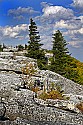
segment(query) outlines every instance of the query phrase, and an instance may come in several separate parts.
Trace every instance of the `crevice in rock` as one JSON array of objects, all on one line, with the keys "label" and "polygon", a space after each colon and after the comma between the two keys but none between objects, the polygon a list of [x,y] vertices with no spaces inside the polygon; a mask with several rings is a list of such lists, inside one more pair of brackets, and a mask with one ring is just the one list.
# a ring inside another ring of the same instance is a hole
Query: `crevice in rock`
[{"label": "crevice in rock", "polygon": [[12,71],[10,72],[15,72],[17,74],[22,74],[22,71],[19,71],[7,69],[0,69],[0,71],[4,71],[8,72]]}]

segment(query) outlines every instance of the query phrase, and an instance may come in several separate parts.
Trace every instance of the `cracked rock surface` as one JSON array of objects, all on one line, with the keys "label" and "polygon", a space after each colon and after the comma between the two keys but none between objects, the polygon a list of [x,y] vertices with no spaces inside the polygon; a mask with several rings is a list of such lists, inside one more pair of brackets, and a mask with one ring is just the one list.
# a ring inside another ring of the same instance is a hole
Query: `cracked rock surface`
[{"label": "cracked rock surface", "polygon": [[[24,57],[25,56],[18,56],[12,57],[14,56],[13,53],[9,53],[4,52],[6,53],[0,53],[0,69],[2,69],[7,69],[3,71],[1,70],[0,73],[0,110],[0,117],[4,112],[4,108],[2,104],[3,102],[6,108],[5,118],[2,120],[0,120],[0,125],[65,125],[83,125],[83,115],[79,113],[72,113],[68,111],[64,111],[64,110],[53,107],[49,107],[45,105],[38,105],[33,98],[34,92],[31,91],[27,89],[22,89],[21,87],[19,91],[17,90],[17,86],[21,86],[22,82],[23,82],[21,78],[22,77],[21,74],[18,74],[10,70],[16,70],[20,71],[22,66],[24,66],[25,65],[27,61],[36,63],[37,62],[33,59]],[[38,70],[37,75],[47,78],[49,75],[49,82],[55,81],[55,84],[59,84],[63,86],[65,94],[79,95],[83,96],[83,86],[77,84],[61,76],[60,75],[47,70],[45,71]],[[37,76],[36,80],[38,78]],[[8,70],[10,71],[5,71]],[[43,78],[42,80],[44,80]],[[72,97],[71,99],[73,99]]]}]

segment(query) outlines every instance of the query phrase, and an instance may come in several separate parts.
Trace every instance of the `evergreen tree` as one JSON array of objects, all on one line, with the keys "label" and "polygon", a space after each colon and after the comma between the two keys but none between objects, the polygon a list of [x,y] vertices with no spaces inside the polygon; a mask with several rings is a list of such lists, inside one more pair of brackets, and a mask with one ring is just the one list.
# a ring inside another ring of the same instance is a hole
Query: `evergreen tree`
[{"label": "evergreen tree", "polygon": [[3,49],[8,47],[3,43]]},{"label": "evergreen tree", "polygon": [[21,44],[16,47],[18,47],[18,51],[23,51],[24,48]]},{"label": "evergreen tree", "polygon": [[43,50],[42,48],[41,50],[41,46],[44,45],[40,43],[40,37],[39,33],[37,29],[36,23],[34,22],[32,18],[30,19],[29,32],[29,39],[28,44],[29,42],[28,49],[28,55],[29,57],[37,59],[39,68],[41,68],[42,70],[42,68],[46,62],[45,59],[45,54]]},{"label": "evergreen tree", "polygon": [[3,50],[1,43],[0,46],[0,52],[4,51]]},{"label": "evergreen tree", "polygon": [[24,49],[27,50],[27,45],[26,43]]},{"label": "evergreen tree", "polygon": [[53,58],[51,64],[51,70],[56,72],[62,75],[65,73],[65,70],[64,70],[66,62],[67,52],[68,54],[68,48],[65,46],[67,45],[66,40],[65,42],[63,35],[62,37],[62,33],[58,30],[58,32],[57,30],[55,34],[54,32],[52,39],[53,37],[53,42],[52,40],[53,46],[52,50],[53,52]]},{"label": "evergreen tree", "polygon": [[77,66],[76,65],[73,61],[73,59],[70,55],[66,54],[69,53],[68,50],[69,49],[65,46],[67,45],[66,40],[65,42],[63,35],[62,37],[62,33],[58,30],[54,35],[53,33],[53,42],[52,40],[53,44],[53,48],[52,49],[53,53],[53,57],[51,63],[50,70],[51,70],[60,74],[64,76],[69,79],[74,80],[72,81],[78,82],[78,78],[79,76],[78,71],[76,71]]},{"label": "evergreen tree", "polygon": [[32,18],[30,20],[29,33],[29,39],[28,44],[29,42],[28,49],[28,56],[32,58],[38,59],[41,53],[40,49],[42,45],[40,42],[40,38],[38,30],[37,32],[37,27],[35,22],[34,22]]}]

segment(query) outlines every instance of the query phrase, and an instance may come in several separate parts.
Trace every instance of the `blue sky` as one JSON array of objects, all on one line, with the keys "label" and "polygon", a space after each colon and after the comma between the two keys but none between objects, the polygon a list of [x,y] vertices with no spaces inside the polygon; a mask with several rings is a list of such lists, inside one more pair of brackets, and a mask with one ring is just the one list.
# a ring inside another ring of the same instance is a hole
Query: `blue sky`
[{"label": "blue sky", "polygon": [[69,52],[76,58],[81,61],[83,61],[83,0],[0,0],[0,43],[4,43],[7,45],[11,45],[15,46],[18,44],[23,44],[27,43],[28,39],[28,30],[29,22],[30,18],[34,18],[32,19],[36,22],[41,38],[41,42],[44,44],[42,48],[51,49],[52,45],[52,34],[56,32],[58,29],[62,32],[64,37],[68,44]]}]

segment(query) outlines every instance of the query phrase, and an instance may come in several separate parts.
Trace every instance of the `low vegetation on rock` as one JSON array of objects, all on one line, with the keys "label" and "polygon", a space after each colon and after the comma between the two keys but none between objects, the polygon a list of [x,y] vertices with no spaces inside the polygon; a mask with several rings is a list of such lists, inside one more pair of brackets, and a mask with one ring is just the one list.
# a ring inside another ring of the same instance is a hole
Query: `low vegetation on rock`
[{"label": "low vegetation on rock", "polygon": [[83,114],[83,102],[82,102],[78,104],[76,106]]},{"label": "low vegetation on rock", "polygon": [[49,92],[43,92],[39,95],[39,99],[40,98],[44,100],[49,99],[61,99],[59,100],[63,99],[63,98],[62,94],[58,91],[57,90],[53,90]]}]

